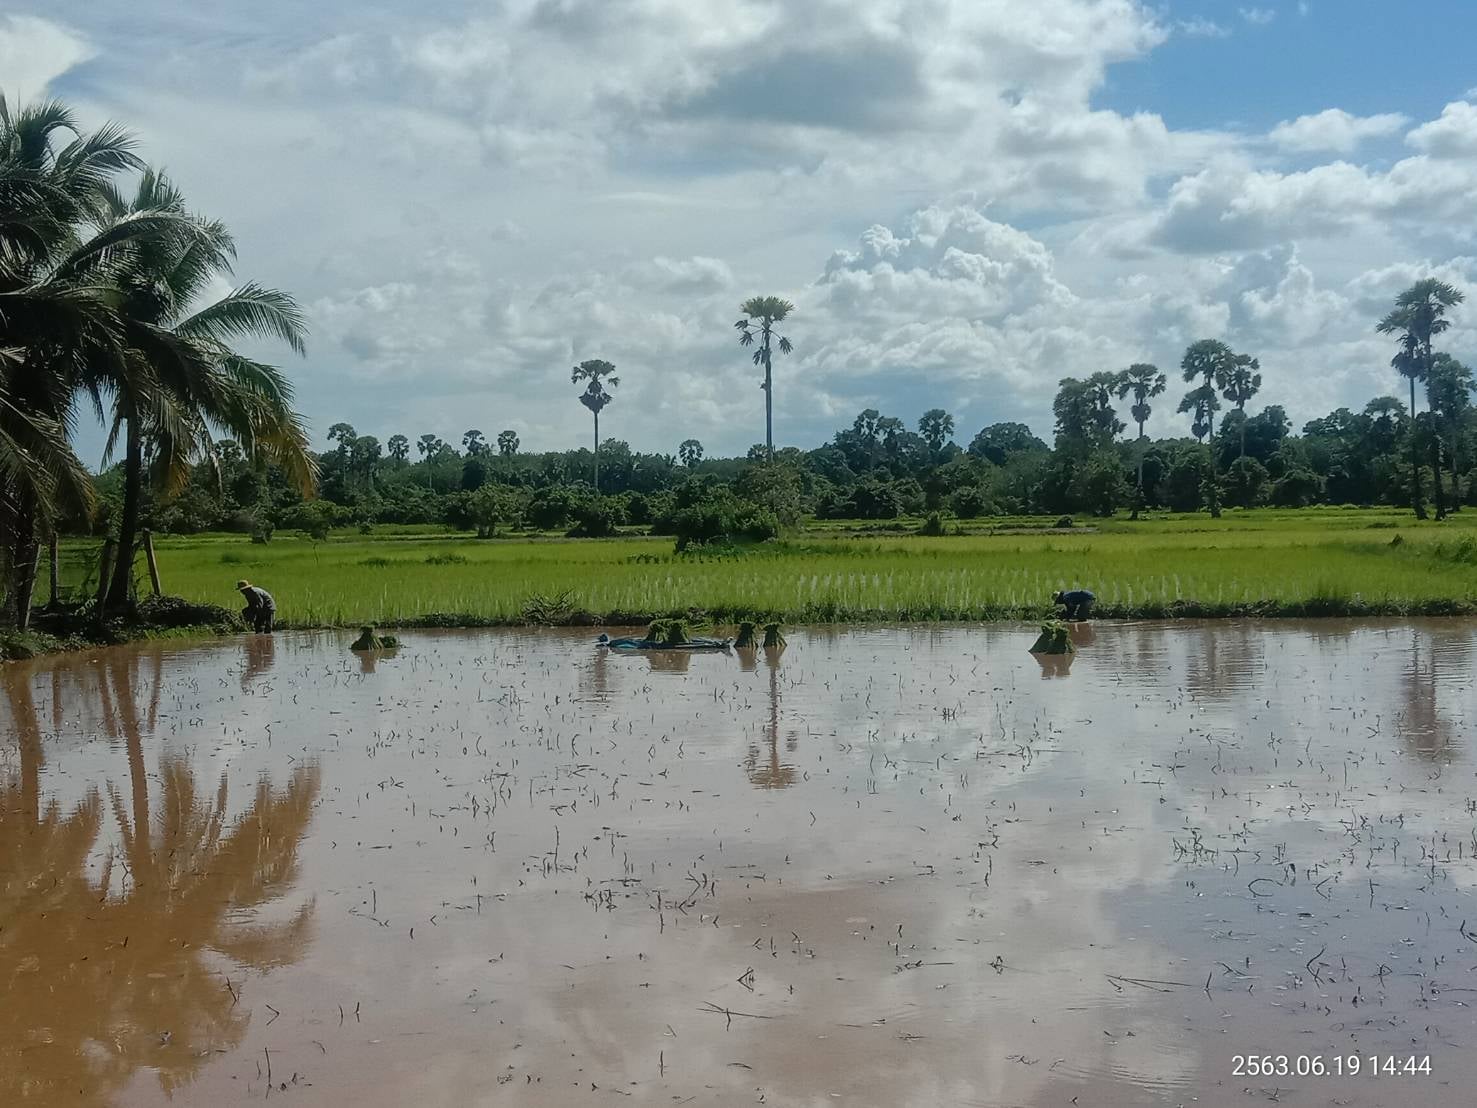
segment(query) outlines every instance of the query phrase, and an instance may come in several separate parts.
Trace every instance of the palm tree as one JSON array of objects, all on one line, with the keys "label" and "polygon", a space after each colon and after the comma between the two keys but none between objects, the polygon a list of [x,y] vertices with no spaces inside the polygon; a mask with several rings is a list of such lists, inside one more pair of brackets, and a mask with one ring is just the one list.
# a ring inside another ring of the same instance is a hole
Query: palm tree
[{"label": "palm tree", "polygon": [[167,496],[179,492],[188,481],[192,462],[214,458],[214,437],[222,432],[236,439],[247,456],[277,464],[304,496],[313,494],[317,471],[300,419],[291,407],[292,388],[278,368],[240,356],[231,345],[240,338],[275,338],[304,354],[305,322],[296,302],[287,294],[249,282],[211,302],[200,303],[214,282],[231,274],[236,246],[222,224],[186,214],[182,194],[162,173],[144,171],[133,199],[126,201],[110,189],[99,236],[144,214],[175,217],[155,234],[134,240],[106,275],[117,291],[120,323],[126,354],[123,372],[95,374],[85,385],[101,410],[104,396],[112,395],[111,446],[124,435],[124,493],[113,578],[105,602],[111,609],[128,605],[146,464],[156,484]]},{"label": "palm tree", "polygon": [[1196,438],[1212,442],[1209,476],[1207,484],[1206,506],[1214,519],[1221,515],[1218,493],[1215,453],[1213,445],[1214,415],[1221,405],[1215,391],[1218,383],[1228,379],[1239,358],[1224,342],[1206,339],[1197,341],[1187,348],[1181,363],[1183,378],[1186,382],[1200,381],[1200,385],[1188,392],[1179,405],[1179,412],[1194,412],[1192,431]]},{"label": "palm tree", "polygon": [[1246,434],[1245,405],[1259,392],[1262,382],[1258,360],[1246,354],[1236,354],[1229,365],[1219,372],[1215,383],[1224,398],[1235,406],[1242,415],[1240,437],[1240,456],[1245,456],[1245,438]]},{"label": "palm tree", "polygon": [[1137,519],[1144,499],[1143,484],[1145,425],[1153,412],[1149,400],[1166,392],[1168,378],[1155,365],[1136,362],[1118,375],[1116,394],[1120,400],[1132,395],[1134,401],[1129,411],[1138,428],[1137,442],[1138,454],[1135,503],[1130,518]]},{"label": "palm tree", "polygon": [[932,456],[938,458],[955,429],[953,417],[943,409],[935,408],[925,412],[919,419],[918,428],[920,435],[928,445]]},{"label": "palm tree", "polygon": [[1426,512],[1421,491],[1419,446],[1415,423],[1415,382],[1427,379],[1432,360],[1432,340],[1451,326],[1445,314],[1464,300],[1464,294],[1452,285],[1433,278],[1427,278],[1417,282],[1397,296],[1394,309],[1375,326],[1379,334],[1399,334],[1401,347],[1390,364],[1409,381],[1411,428],[1411,491],[1413,511],[1418,519],[1426,519]]},{"label": "palm tree", "polygon": [[700,441],[691,438],[679,443],[678,454],[681,464],[688,469],[694,468],[704,458],[704,448]]},{"label": "palm tree", "polygon": [[613,375],[616,367],[610,362],[598,359],[589,359],[572,368],[571,383],[588,382],[588,386],[580,397],[580,402],[591,411],[594,421],[594,459],[593,484],[595,492],[599,493],[599,412],[612,401],[613,397],[606,391],[604,384],[608,383],[613,388],[619,386],[619,378]]},{"label": "palm tree", "polygon": [[111,124],[84,135],[71,111],[56,101],[43,101],[15,111],[0,94],[0,569],[4,569],[8,619],[23,629],[28,625],[39,551],[38,531],[51,528],[60,511],[91,512],[91,483],[68,442],[77,387],[84,374],[99,367],[120,368],[122,360],[117,318],[105,283],[94,279],[95,270],[139,237],[156,232],[169,220],[142,214],[83,244],[73,228],[103,211],[105,188],[114,173],[139,167],[132,136]]},{"label": "palm tree", "polygon": [[1451,503],[1454,512],[1460,504],[1460,491],[1458,487],[1458,452],[1461,440],[1461,429],[1471,406],[1471,394],[1477,386],[1471,369],[1446,353],[1436,353],[1433,358],[1426,379],[1427,398],[1433,425],[1433,459],[1438,517],[1444,514],[1444,498],[1441,491],[1443,450],[1449,450],[1453,481]]},{"label": "palm tree", "polygon": [[499,454],[506,459],[516,456],[520,446],[519,436],[513,431],[509,429],[499,432],[496,441]]},{"label": "palm tree", "polygon": [[794,304],[775,295],[749,298],[739,306],[744,317],[734,324],[739,333],[741,346],[748,347],[758,340],[759,344],[753,355],[753,363],[764,367],[764,380],[761,386],[765,393],[766,423],[765,451],[767,459],[773,461],[772,406],[773,393],[772,370],[772,352],[775,344],[781,354],[790,354],[793,348],[788,338],[775,335],[774,328],[794,310]]},{"label": "palm tree", "polygon": [[464,433],[462,440],[464,450],[470,456],[478,456],[488,448],[482,432],[474,428]]},{"label": "palm tree", "polygon": [[395,434],[388,439],[386,445],[386,453],[398,464],[402,464],[407,460],[410,447],[408,438],[402,434]]}]

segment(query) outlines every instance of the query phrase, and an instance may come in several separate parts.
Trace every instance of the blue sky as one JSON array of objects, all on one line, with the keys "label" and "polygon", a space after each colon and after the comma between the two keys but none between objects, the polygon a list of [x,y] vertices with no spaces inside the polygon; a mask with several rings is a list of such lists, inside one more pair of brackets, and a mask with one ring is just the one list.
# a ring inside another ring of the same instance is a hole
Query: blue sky
[{"label": "blue sky", "polygon": [[1409,5],[1385,0],[1274,0],[1246,5],[1215,0],[1181,0],[1165,8],[1167,20],[1187,25],[1203,20],[1226,34],[1177,34],[1145,59],[1114,67],[1097,102],[1120,111],[1157,111],[1172,128],[1210,128],[1238,124],[1249,130],[1267,131],[1281,121],[1334,105],[1359,116],[1393,111],[1424,119],[1477,83],[1470,45],[1477,40],[1477,5],[1453,0],[1420,5],[1419,25],[1437,33],[1418,33]]},{"label": "blue sky", "polygon": [[[569,365],[588,356],[616,361],[623,379],[601,429],[655,451],[697,436],[711,453],[741,451],[763,435],[762,392],[731,331],[739,301],[755,293],[783,293],[798,304],[788,329],[797,351],[778,368],[776,424],[780,441],[814,446],[868,406],[910,421],[935,405],[953,411],[964,441],[987,422],[1019,418],[1047,437],[1056,381],[1149,359],[1172,371],[1189,341],[1216,336],[1262,358],[1265,403],[1282,403],[1298,422],[1394,389],[1389,344],[1371,325],[1402,285],[1430,273],[1469,287],[1477,275],[1477,62],[1477,4],[1425,3],[1415,35],[1407,6],[1368,0],[1137,3],[1133,0],[539,0],[203,3],[137,0],[125,9],[76,0],[22,1],[0,16],[0,88],[23,96],[48,91],[73,101],[87,120],[125,120],[198,208],[236,230],[242,276],[293,291],[307,309],[314,337],[301,363],[267,347],[253,352],[289,363],[317,439],[339,419],[374,435],[517,431],[529,449],[583,444],[588,418],[569,383]],[[1477,358],[1477,329],[1461,316],[1448,341],[1459,357]],[[1150,422],[1153,433],[1185,432],[1170,395]]]}]

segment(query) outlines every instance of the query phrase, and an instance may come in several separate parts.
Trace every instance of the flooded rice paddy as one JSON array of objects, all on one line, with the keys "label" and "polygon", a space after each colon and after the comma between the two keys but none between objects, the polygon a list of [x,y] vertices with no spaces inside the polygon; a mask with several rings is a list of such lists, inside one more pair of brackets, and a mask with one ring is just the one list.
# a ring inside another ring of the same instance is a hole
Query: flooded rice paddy
[{"label": "flooded rice paddy", "polygon": [[[1471,622],[1323,623],[1106,624],[1080,629],[1071,661],[1038,661],[1024,651],[1035,631],[1013,627],[795,631],[783,653],[607,656],[582,632],[415,633],[394,657],[352,657],[339,635],[277,635],[186,648],[148,645],[0,668],[0,1105],[306,1104],[1241,1105],[1467,1105],[1477,1082],[1477,784],[1470,729],[1477,720],[1477,626]],[[1236,1055],[1287,1055],[1287,1074],[1237,1074]],[[1431,1073],[1369,1073],[1415,1056]],[[1317,1057],[1325,1076],[1298,1076],[1299,1060]]]}]

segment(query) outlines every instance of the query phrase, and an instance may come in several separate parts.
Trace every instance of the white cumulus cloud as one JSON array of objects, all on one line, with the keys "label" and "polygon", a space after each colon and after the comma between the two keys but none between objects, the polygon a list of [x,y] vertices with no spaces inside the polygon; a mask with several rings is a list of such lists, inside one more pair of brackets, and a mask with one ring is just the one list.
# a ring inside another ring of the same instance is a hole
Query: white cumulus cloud
[{"label": "white cumulus cloud", "polygon": [[43,95],[52,81],[94,56],[96,52],[83,35],[61,24],[39,17],[24,15],[0,16],[0,91],[22,101]]},{"label": "white cumulus cloud", "polygon": [[1287,150],[1299,152],[1326,152],[1350,154],[1367,139],[1386,137],[1396,133],[1408,123],[1407,117],[1398,113],[1383,113],[1362,117],[1353,115],[1341,109],[1333,108],[1314,114],[1301,116],[1294,120],[1281,122],[1268,135],[1273,143]]}]

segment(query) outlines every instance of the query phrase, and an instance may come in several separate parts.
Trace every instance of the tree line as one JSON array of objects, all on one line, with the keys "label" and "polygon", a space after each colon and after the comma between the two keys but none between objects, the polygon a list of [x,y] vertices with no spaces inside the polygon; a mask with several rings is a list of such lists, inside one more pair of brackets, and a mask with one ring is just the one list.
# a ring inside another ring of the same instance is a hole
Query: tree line
[{"label": "tree line", "polygon": [[[1432,278],[1404,290],[1375,328],[1394,342],[1391,368],[1408,386],[1409,404],[1389,395],[1307,422],[1297,434],[1278,404],[1250,411],[1264,384],[1260,360],[1213,338],[1191,343],[1178,366],[1189,435],[1149,439],[1146,430],[1171,376],[1146,362],[1061,380],[1052,405],[1055,439],[1048,445],[1021,422],[991,422],[961,443],[953,414],[935,407],[910,424],[870,407],[813,449],[773,445],[774,358],[795,348],[779,331],[795,307],[778,296],[758,296],[741,304],[737,338],[763,376],[765,436],[741,457],[711,458],[694,436],[680,439],[672,452],[643,453],[600,433],[601,416],[615,400],[621,379],[613,362],[590,358],[571,368],[571,381],[594,426],[589,448],[525,453],[516,431],[470,429],[452,444],[431,433],[376,438],[335,422],[320,450],[311,449],[285,373],[234,349],[243,338],[271,338],[298,356],[305,352],[306,324],[292,296],[248,281],[213,300],[208,291],[234,274],[235,244],[224,225],[190,210],[175,183],[143,162],[130,133],[111,124],[87,133],[64,105],[49,100],[14,110],[0,97],[0,549],[8,622],[24,625],[30,614],[42,544],[63,532],[109,535],[118,552],[96,601],[104,612],[128,609],[139,531],[237,530],[265,542],[283,526],[322,536],[335,527],[428,522],[492,533],[509,527],[602,536],[632,526],[690,541],[768,537],[809,517],[882,521],[928,513],[965,519],[996,515],[1206,510],[1218,516],[1226,506],[1406,503],[1424,519],[1429,488],[1437,518],[1473,502],[1477,441],[1472,371],[1437,346],[1464,294]],[[94,478],[77,458],[72,441],[78,411],[90,409],[105,423],[113,465]]]}]

